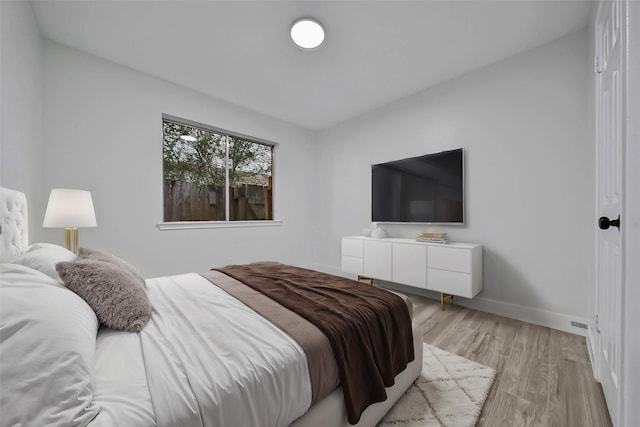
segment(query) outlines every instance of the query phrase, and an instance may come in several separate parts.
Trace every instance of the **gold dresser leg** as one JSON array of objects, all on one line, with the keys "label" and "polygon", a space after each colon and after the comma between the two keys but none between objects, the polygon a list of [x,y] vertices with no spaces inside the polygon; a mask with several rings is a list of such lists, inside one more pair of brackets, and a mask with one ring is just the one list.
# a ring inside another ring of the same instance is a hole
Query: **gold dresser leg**
[{"label": "gold dresser leg", "polygon": [[357,275],[357,281],[369,281],[369,284],[372,285],[373,285],[373,283],[374,279],[370,277],[359,275]]},{"label": "gold dresser leg", "polygon": [[441,292],[440,295],[441,309],[444,310],[446,309],[446,298],[450,298],[450,301],[453,302],[454,295],[447,294],[443,292]]}]

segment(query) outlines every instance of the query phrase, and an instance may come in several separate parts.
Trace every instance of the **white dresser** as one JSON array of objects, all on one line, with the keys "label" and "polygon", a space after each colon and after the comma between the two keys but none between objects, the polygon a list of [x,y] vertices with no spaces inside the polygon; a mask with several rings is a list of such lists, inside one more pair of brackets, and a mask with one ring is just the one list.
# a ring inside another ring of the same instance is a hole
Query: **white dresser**
[{"label": "white dresser", "polygon": [[456,295],[472,299],[482,288],[482,245],[467,243],[454,243],[442,244],[418,242],[413,239],[399,238],[387,238],[381,239],[358,236],[342,237],[342,270],[363,277],[379,279],[418,288],[441,292],[441,301],[444,309],[444,298]]}]

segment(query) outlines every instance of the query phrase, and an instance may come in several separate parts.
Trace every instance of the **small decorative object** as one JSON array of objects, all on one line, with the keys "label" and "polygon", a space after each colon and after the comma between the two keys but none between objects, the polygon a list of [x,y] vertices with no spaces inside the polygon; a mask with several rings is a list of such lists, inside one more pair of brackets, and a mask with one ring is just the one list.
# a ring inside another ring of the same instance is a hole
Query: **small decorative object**
[{"label": "small decorative object", "polygon": [[383,228],[376,226],[371,232],[371,237],[378,238],[385,238],[387,237],[387,233],[386,232]]},{"label": "small decorative object", "polygon": [[426,231],[428,232],[422,232],[417,236],[416,241],[420,242],[439,243],[445,244],[449,241],[448,238],[448,234],[445,232],[432,232]]}]

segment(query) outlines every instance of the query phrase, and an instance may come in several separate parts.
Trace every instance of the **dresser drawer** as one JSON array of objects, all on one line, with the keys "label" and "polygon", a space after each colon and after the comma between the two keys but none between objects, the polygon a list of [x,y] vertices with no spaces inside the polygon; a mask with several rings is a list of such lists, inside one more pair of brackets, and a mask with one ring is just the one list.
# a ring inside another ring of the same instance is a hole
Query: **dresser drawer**
[{"label": "dresser drawer", "polygon": [[392,280],[393,282],[426,289],[427,281],[427,247],[423,245],[396,243],[392,243]]},{"label": "dresser drawer", "polygon": [[449,294],[472,298],[473,296],[471,275],[469,274],[438,269],[428,268],[427,275],[427,288],[433,290]]},{"label": "dresser drawer", "polygon": [[378,240],[365,240],[363,250],[364,255],[363,266],[363,274],[366,276],[388,281],[392,280],[391,274],[392,266],[392,244],[384,239]]},{"label": "dresser drawer", "polygon": [[342,255],[345,256],[357,257],[362,258],[363,256],[363,240],[361,239],[346,238],[342,238]]},{"label": "dresser drawer", "polygon": [[469,249],[441,246],[432,246],[434,245],[428,247],[428,267],[456,272],[471,273],[471,252]]}]

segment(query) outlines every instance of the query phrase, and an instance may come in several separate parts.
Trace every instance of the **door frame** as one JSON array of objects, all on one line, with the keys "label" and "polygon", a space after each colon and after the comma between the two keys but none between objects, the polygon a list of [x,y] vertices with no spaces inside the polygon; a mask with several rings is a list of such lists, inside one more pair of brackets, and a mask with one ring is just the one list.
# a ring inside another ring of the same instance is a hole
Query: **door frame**
[{"label": "door frame", "polygon": [[622,215],[626,218],[622,243],[626,258],[623,273],[623,306],[624,304],[622,337],[623,349],[622,356],[624,361],[623,374],[626,380],[623,384],[622,396],[621,426],[631,427],[633,422],[640,420],[640,407],[637,403],[640,393],[640,337],[636,327],[640,324],[640,264],[640,192],[640,94],[640,42],[640,2],[627,0],[625,8],[626,33],[624,37],[623,54],[625,58],[625,67],[627,90],[627,114],[625,122],[626,133],[623,164],[625,168],[623,191],[624,197]]}]

